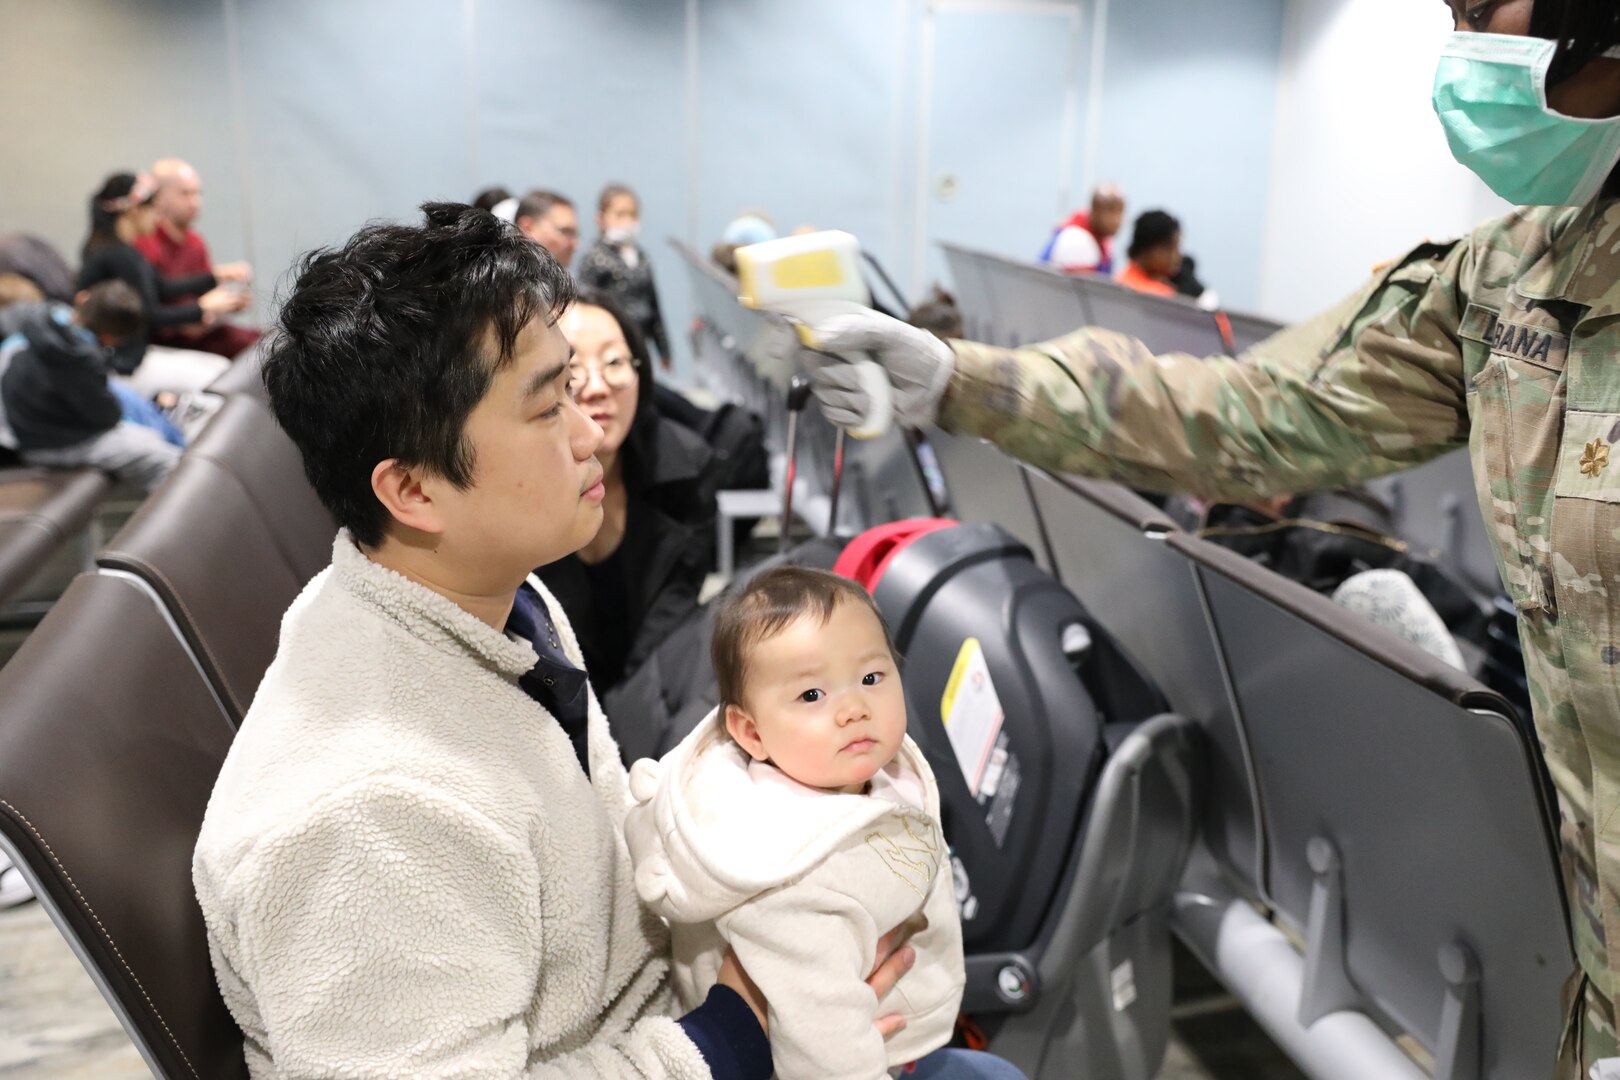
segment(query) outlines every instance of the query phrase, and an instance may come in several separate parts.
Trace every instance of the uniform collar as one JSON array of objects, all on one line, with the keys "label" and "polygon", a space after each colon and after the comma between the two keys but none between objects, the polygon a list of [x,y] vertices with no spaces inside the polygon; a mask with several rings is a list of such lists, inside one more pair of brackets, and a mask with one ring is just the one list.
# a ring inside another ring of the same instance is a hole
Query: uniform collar
[{"label": "uniform collar", "polygon": [[1620,311],[1620,200],[1606,198],[1576,210],[1564,211],[1548,223],[1552,243],[1519,276],[1513,288],[1520,296],[1538,301],[1563,300],[1594,309],[1592,315],[1609,315]]}]

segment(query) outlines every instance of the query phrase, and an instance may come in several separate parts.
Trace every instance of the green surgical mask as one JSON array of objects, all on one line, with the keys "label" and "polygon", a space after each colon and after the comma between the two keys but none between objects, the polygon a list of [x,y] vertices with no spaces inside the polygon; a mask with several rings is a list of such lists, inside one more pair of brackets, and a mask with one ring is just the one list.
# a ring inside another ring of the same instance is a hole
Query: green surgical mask
[{"label": "green surgical mask", "polygon": [[[1557,51],[1557,41],[1539,38],[1461,32],[1453,33],[1440,59],[1433,100],[1455,157],[1499,195],[1517,205],[1583,206],[1597,196],[1620,160],[1620,118],[1593,120],[1568,117],[1554,111],[1547,103],[1547,75]],[[1606,55],[1620,56],[1620,48]]]}]

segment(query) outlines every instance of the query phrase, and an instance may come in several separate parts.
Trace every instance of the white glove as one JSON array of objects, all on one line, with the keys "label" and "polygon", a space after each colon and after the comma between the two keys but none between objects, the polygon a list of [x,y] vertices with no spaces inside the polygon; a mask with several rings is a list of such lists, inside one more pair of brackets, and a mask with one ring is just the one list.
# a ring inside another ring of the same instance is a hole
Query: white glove
[{"label": "white glove", "polygon": [[835,315],[809,326],[819,350],[803,354],[814,394],[826,418],[835,425],[848,428],[860,425],[871,414],[873,403],[851,360],[870,358],[886,371],[892,388],[894,420],[914,429],[933,423],[955,367],[955,355],[945,343],[932,334],[873,310]]}]

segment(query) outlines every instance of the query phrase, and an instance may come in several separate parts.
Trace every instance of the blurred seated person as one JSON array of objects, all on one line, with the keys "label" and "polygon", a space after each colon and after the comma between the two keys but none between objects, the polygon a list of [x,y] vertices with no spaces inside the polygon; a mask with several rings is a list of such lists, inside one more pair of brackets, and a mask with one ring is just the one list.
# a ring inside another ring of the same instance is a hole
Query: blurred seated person
[{"label": "blurred seated person", "polygon": [[513,197],[510,191],[502,186],[496,185],[480,191],[471,204],[479,209],[492,212],[496,206]]},{"label": "blurred seated person", "polygon": [[[40,309],[51,307],[44,302],[51,299],[34,280],[18,273],[0,272],[0,343],[22,332],[37,316]],[[106,355],[117,350],[104,347],[103,366],[108,369],[107,385],[121,404],[124,420],[154,428],[177,447],[185,448],[185,436],[157,403],[143,395],[111,372]],[[120,291],[128,290],[122,283],[109,282],[76,296],[70,306],[82,306],[86,297],[116,283]],[[0,447],[0,463],[11,464],[20,459],[15,450]],[[4,885],[0,882],[0,908],[4,907]],[[97,322],[107,319],[104,313]],[[168,404],[179,404],[177,398]]]},{"label": "blurred seated person", "polygon": [[536,571],[565,609],[579,639],[593,686],[604,696],[634,672],[656,645],[697,610],[699,594],[711,562],[716,516],[715,493],[711,476],[716,460],[702,438],[682,425],[663,419],[654,404],[655,385],[650,357],[638,327],[605,292],[582,287],[578,300],[557,323],[574,351],[570,387],[583,411],[604,430],[597,457],[604,470],[603,525],[593,540],[578,552]]},{"label": "blurred seated person", "polygon": [[[18,273],[0,271],[0,313],[15,305],[36,304],[44,301],[46,296],[37,283],[30,278]],[[0,339],[9,335],[10,331],[6,329],[5,315],[0,314]]]},{"label": "blurred seated person", "polygon": [[[200,176],[192,165],[174,157],[155,162],[151,173],[158,187],[151,203],[156,227],[134,239],[134,245],[163,279],[176,280],[191,278],[201,281],[211,274],[220,280],[244,283],[251,280],[251,269],[245,262],[214,266],[206,242],[193,227],[202,209],[203,195]],[[202,322],[154,329],[150,337],[155,344],[210,352],[232,360],[259,339],[260,330],[216,320],[211,325]],[[178,305],[194,298],[176,294],[169,301]]]},{"label": "blurred seated person", "polygon": [[1181,226],[1178,220],[1164,211],[1154,210],[1145,213],[1137,219],[1128,252],[1128,263],[1118,279],[1120,283],[1137,291],[1166,297],[1177,296],[1176,280],[1183,270],[1183,258],[1181,250]]},{"label": "blurred seated person", "polygon": [[152,332],[200,323],[209,328],[248,305],[252,296],[244,289],[226,288],[229,283],[245,284],[250,274],[241,264],[219,266],[213,271],[177,278],[163,278],[133,245],[156,227],[151,201],[157,190],[151,175],[124,172],[110,175],[90,200],[90,232],[84,246],[78,285],[85,290],[107,280],[122,280],[141,297],[144,313],[144,331],[118,348],[111,358],[112,367],[147,397],[163,392],[181,393],[203,389],[228,367],[229,360],[198,350],[148,346]]},{"label": "blurred seated person", "polygon": [[746,211],[727,224],[722,235],[722,242],[738,247],[769,241],[778,238],[778,231],[769,216],[760,211]]},{"label": "blurred seated person", "polygon": [[711,250],[710,257],[712,262],[719,268],[735,278],[738,273],[738,266],[736,256],[738,245],[726,243],[722,241],[715,244]]},{"label": "blurred seated person", "polygon": [[906,320],[912,325],[928,331],[943,340],[961,339],[965,336],[961,310],[953,295],[940,286],[936,284],[928,297],[921,303],[912,308]]},{"label": "blurred seated person", "polygon": [[77,291],[74,272],[65,259],[50,243],[39,237],[19,232],[0,235],[0,275],[13,274],[29,280],[46,298],[69,303]]},{"label": "blurred seated person", "polygon": [[50,467],[94,467],[152,490],[177,464],[182,449],[154,427],[125,420],[125,406],[109,380],[108,353],[144,331],[144,311],[140,296],[124,282],[108,279],[80,293],[72,307],[53,302],[29,301],[7,305],[0,314],[6,335],[0,342],[0,446],[17,453],[25,464]]},{"label": "blurred seated person", "polygon": [[633,189],[621,183],[609,183],[599,194],[597,220],[600,236],[585,258],[578,274],[579,283],[583,286],[605,290],[631,319],[649,346],[657,351],[660,364],[667,370],[672,364],[673,356],[662,314],[651,261],[638,241],[641,227],[639,198]]},{"label": "blurred seated person", "polygon": [[1123,226],[1126,205],[1123,193],[1117,185],[1105,184],[1094,190],[1089,210],[1078,211],[1053,232],[1039,258],[1065,273],[1093,273],[1111,276],[1114,272],[1113,241]]},{"label": "blurred seated person", "polygon": [[1220,306],[1218,294],[1206,286],[1198,276],[1196,259],[1191,254],[1183,253],[1181,269],[1172,282],[1178,294],[1194,301],[1199,307],[1212,311],[1218,311]]},{"label": "blurred seated person", "polygon": [[553,191],[538,189],[531,191],[516,202],[512,220],[524,234],[547,250],[564,269],[570,268],[579,244],[579,229],[576,206],[565,196]]},{"label": "blurred seated person", "polygon": [[734,277],[737,273],[737,263],[735,253],[738,248],[775,239],[779,236],[769,216],[757,211],[747,211],[732,220],[724,229],[720,241],[711,249],[711,261]]}]

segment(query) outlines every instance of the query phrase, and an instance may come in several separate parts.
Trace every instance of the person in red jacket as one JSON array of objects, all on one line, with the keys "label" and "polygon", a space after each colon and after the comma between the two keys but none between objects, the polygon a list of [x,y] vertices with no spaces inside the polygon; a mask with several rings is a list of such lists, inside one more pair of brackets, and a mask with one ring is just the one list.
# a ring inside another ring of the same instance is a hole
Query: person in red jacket
[{"label": "person in red jacket", "polygon": [[1118,185],[1104,184],[1094,190],[1089,210],[1078,211],[1054,231],[1040,257],[1045,262],[1066,273],[1092,273],[1111,275],[1115,269],[1113,258],[1113,240],[1123,227],[1126,205],[1124,195]]},{"label": "person in red jacket", "polygon": [[[133,242],[142,255],[165,278],[214,273],[219,279],[250,280],[250,271],[246,263],[229,264],[229,271],[242,271],[245,276],[217,273],[205,241],[192,227],[202,208],[202,185],[196,169],[184,160],[169,158],[156,162],[151,171],[159,186],[152,203],[158,227]],[[258,329],[220,322],[211,325],[195,324],[153,330],[152,339],[155,344],[205,351],[232,359],[253,344],[261,335]]]}]

